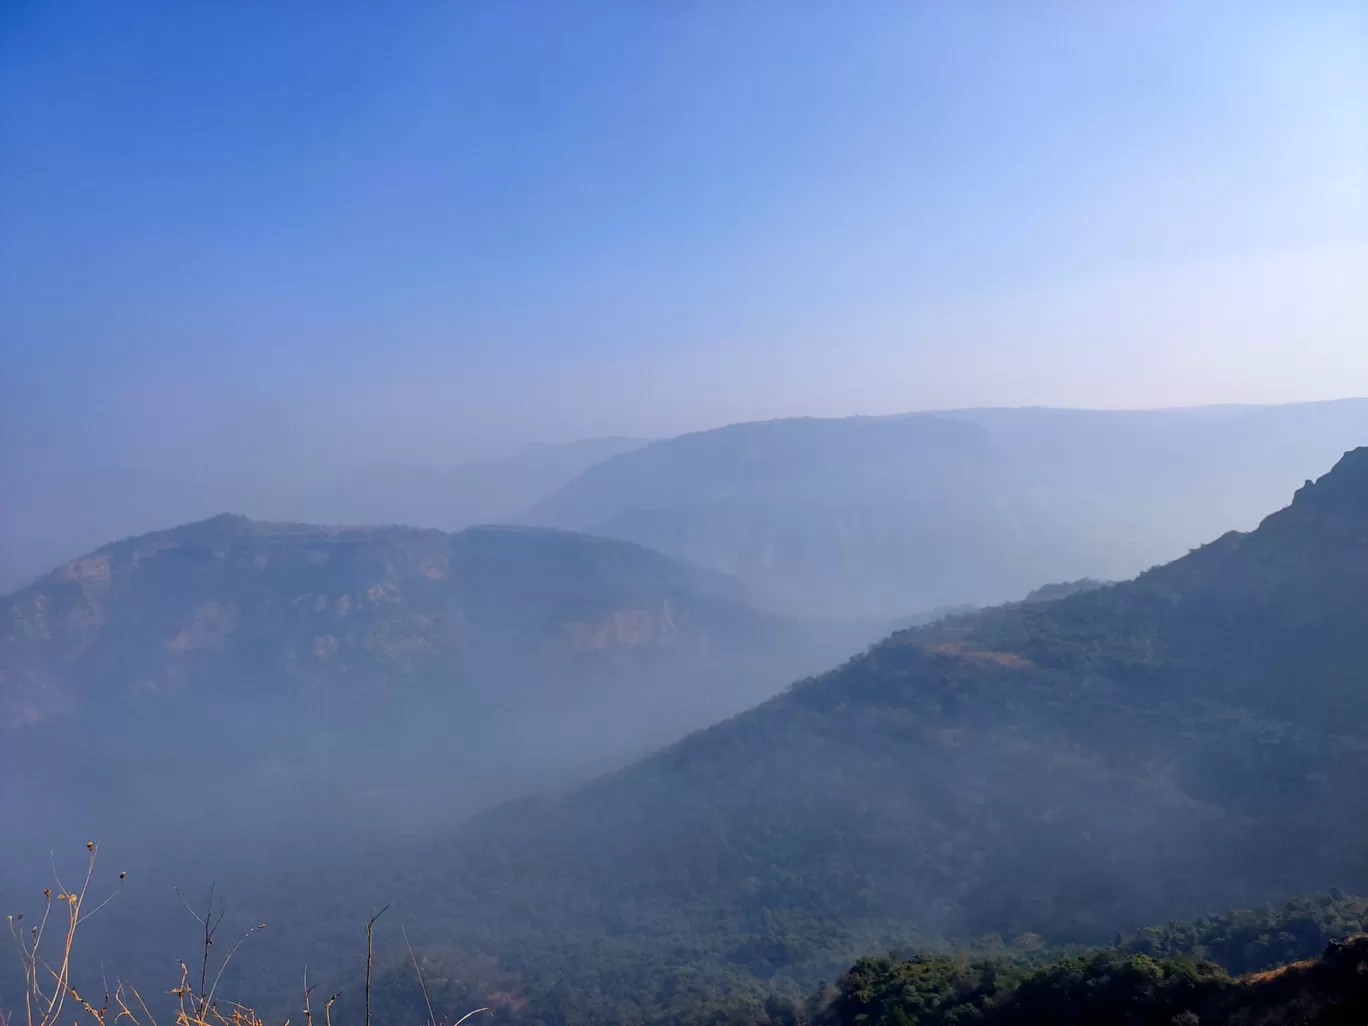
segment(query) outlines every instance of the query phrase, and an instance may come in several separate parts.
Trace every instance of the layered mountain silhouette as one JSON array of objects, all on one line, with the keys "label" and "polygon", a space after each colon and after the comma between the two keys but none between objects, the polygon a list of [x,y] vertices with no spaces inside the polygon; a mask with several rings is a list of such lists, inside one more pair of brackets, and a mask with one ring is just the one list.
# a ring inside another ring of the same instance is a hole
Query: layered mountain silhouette
[{"label": "layered mountain silhouette", "polygon": [[[555,1022],[566,986],[580,1009],[660,1009],[751,980],[808,987],[832,978],[862,953],[996,934],[1014,943],[1104,942],[1139,925],[1325,889],[1368,890],[1368,512],[1368,448],[1354,450],[1249,533],[1233,532],[1122,584],[1065,586],[1023,601],[898,632],[837,668],[595,781],[498,805],[453,830],[316,855],[285,881],[274,863],[236,891],[252,910],[270,908],[272,932],[234,965],[256,990],[291,995],[296,965],[336,956],[339,932],[387,901],[439,979],[497,989],[510,978]],[[521,667],[570,658],[643,667],[657,650],[724,650],[736,624],[780,623],[736,602],[736,584],[628,545],[551,532],[358,532],[256,525],[229,518],[109,547],[14,596],[5,656],[7,716],[57,726],[87,707],[107,729],[121,709],[155,709],[166,689],[101,694],[94,681],[175,680],[165,669],[227,649],[247,669],[245,693],[297,689],[303,737],[321,685],[329,695],[382,689],[386,702],[426,683],[425,709],[445,685],[413,669],[377,676],[376,667],[424,667],[431,651],[477,651]],[[174,717],[179,746],[169,774],[208,758],[214,771],[252,768],[214,744],[215,719]],[[156,568],[156,629],[116,617],[117,595]],[[451,626],[521,617],[508,645],[464,640],[500,632],[451,630]],[[383,702],[359,706],[369,717],[355,736],[360,766],[375,771],[366,735],[383,724]],[[147,966],[171,954],[158,933],[117,956]],[[156,639],[155,655],[124,663],[120,637]],[[617,611],[662,609],[668,597],[673,634],[661,616],[620,624]],[[342,655],[365,673],[317,676],[313,669]],[[60,763],[74,746],[53,734],[37,760]],[[611,600],[584,596],[583,581],[615,582]],[[107,947],[126,934],[112,917],[93,936]],[[337,607],[343,593],[363,616],[353,630]],[[235,580],[237,615],[225,615],[223,580]],[[515,686],[508,716],[532,693]],[[435,816],[446,812],[439,794],[426,793]]]},{"label": "layered mountain silhouette", "polygon": [[340,818],[363,813],[381,818],[422,809],[424,821],[452,821],[470,809],[525,790],[598,772],[773,694],[791,677],[827,667],[888,628],[881,624],[799,622],[754,610],[739,583],[630,544],[537,528],[475,528],[454,535],[407,528],[339,529],[221,517],[109,545],[62,567],[0,603],[0,737],[14,773],[47,787],[65,808],[126,816],[132,809],[227,801],[249,824],[274,807],[271,792],[287,781]]},{"label": "layered mountain silhouette", "polygon": [[473,922],[523,948],[565,933],[687,944],[765,975],[813,964],[856,937],[954,936],[1037,931],[1056,941],[1096,940],[1147,921],[1318,888],[1368,883],[1368,511],[1368,447],[1347,453],[1334,469],[1249,533],[1233,533],[1125,583],[1076,590],[1055,600],[1017,603],[900,632],[844,666],[564,797],[524,801],[483,814],[442,848],[447,884],[429,912],[459,938]]},{"label": "layered mountain silhouette", "polygon": [[1250,527],[1302,480],[1368,435],[1368,401],[1347,401],[1273,407],[1221,407],[1137,412],[1039,409],[974,410],[880,418],[786,420],[736,425],[661,441],[607,459],[534,507],[527,520],[630,540],[739,577],[775,608],[880,615],[1016,599],[1048,580],[1128,578],[1232,528]]},{"label": "layered mountain silhouette", "polygon": [[1344,400],[1265,407],[1236,406],[1144,411],[982,409],[877,418],[787,420],[729,426],[655,442],[613,437],[525,447],[505,457],[448,466],[407,465],[399,453],[392,462],[353,468],[316,466],[289,457],[289,440],[260,427],[250,452],[208,452],[195,468],[88,466],[81,459],[0,462],[0,593],[113,538],[136,535],[233,508],[261,520],[408,525],[452,531],[483,523],[522,522],[616,536],[743,579],[756,599],[775,609],[826,616],[903,616],[940,608],[1014,600],[1046,581],[1127,578],[1232,528],[1249,529],[1304,479],[1368,436],[1368,400]]},{"label": "layered mountain silhouette", "polygon": [[110,540],[205,518],[223,509],[244,510],[257,519],[356,524],[398,524],[451,531],[479,524],[512,521],[546,495],[570,482],[588,467],[644,443],[630,438],[591,438],[563,444],[530,444],[507,456],[474,461],[443,468],[393,462],[367,465],[339,474],[305,466],[265,467],[258,457],[227,466],[209,457],[194,471],[121,466],[67,468],[0,461],[0,487],[7,501],[0,508],[0,593],[15,589],[51,568]]}]

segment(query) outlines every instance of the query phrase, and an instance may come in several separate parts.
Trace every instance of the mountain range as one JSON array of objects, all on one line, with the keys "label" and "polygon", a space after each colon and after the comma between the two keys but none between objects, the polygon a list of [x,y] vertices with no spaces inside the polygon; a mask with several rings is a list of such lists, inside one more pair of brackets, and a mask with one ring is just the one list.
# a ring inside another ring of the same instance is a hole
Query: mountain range
[{"label": "mountain range", "polygon": [[1368,887],[1368,677],[1368,448],[1361,447],[1248,533],[1233,532],[1128,582],[1073,591],[1055,600],[1016,603],[901,631],[839,668],[569,794],[529,799],[491,810],[409,862],[409,886],[440,863],[444,884],[421,909],[425,940],[454,949],[491,946],[524,964],[552,958],[575,936],[603,959],[610,938],[627,938],[658,961],[731,966],[756,976],[813,979],[850,951],[950,936],[1043,934],[1053,942],[1096,942],[1146,922],[1318,888]]},{"label": "mountain range", "polygon": [[1086,577],[1121,579],[1168,560],[1230,528],[1248,528],[1304,478],[1368,436],[1368,401],[1347,401],[1272,407],[1219,407],[1137,412],[1039,409],[969,410],[895,417],[785,420],[736,425],[655,442],[598,463],[532,509],[526,520],[635,541],[739,578],[772,607],[804,613],[882,615],[1011,600],[1046,582]]},{"label": "mountain range", "polygon": [[[357,967],[349,931],[387,902],[439,986],[482,999],[517,993],[535,1022],[641,1021],[754,984],[793,994],[815,986],[869,951],[937,948],[955,940],[1030,951],[1034,944],[1100,943],[1148,923],[1329,888],[1368,889],[1368,700],[1368,448],[1359,448],[1249,532],[1228,532],[1185,556],[1120,583],[1076,582],[1021,601],[894,632],[861,655],[614,772],[491,807],[452,829],[440,788],[425,792],[432,830],[371,837],[365,845],[299,849],[292,871],[273,860],[233,879],[237,896],[273,927],[234,963],[227,985],[285,999],[301,961],[323,975]],[[631,608],[649,609],[668,592],[678,636],[725,637],[719,619],[736,621],[736,584],[627,545],[547,532],[413,532],[402,551],[383,543],[393,574],[375,577],[377,535],[220,520],[124,545],[72,566],[10,604],[26,617],[40,598],[54,636],[60,607],[66,631],[121,634],[111,605],[102,624],[91,596],[158,561],[195,587],[170,591],[155,631],[165,661],[225,642],[262,666],[350,653],[374,688],[376,665],[421,659],[399,634],[384,587],[395,587],[415,625],[461,593],[453,582],[504,582],[482,595],[484,608],[523,607],[536,596],[561,650],[602,634],[564,624],[606,624],[615,606],[566,600],[586,577],[635,582]],[[271,599],[250,622],[271,625],[269,646],[241,620],[201,615],[202,583],[245,572],[273,586],[262,594],[304,596],[294,606]],[[544,554],[532,590],[517,581],[529,538],[563,553],[564,591],[545,587]],[[142,946],[123,942],[122,965],[153,966],[183,918],[168,905],[163,926]],[[367,613],[354,630],[341,628],[336,599],[345,591]],[[95,706],[79,675],[57,676],[65,702]],[[95,640],[74,657],[90,667],[115,665]],[[380,951],[382,970],[408,973],[404,947]],[[203,854],[196,866],[250,857],[255,846]],[[612,663],[624,638],[613,619],[612,643],[585,654]],[[191,720],[178,735],[187,743],[215,735]],[[114,912],[105,946],[128,932]],[[49,651],[41,638],[5,653]],[[223,816],[200,810],[211,833]],[[411,628],[406,637],[453,639]]]},{"label": "mountain range", "polygon": [[[246,901],[266,903],[278,928],[228,979],[285,993],[277,969],[337,948],[341,929],[388,901],[435,972],[493,987],[512,975],[545,1011],[567,985],[590,1000],[655,1002],[748,981],[808,989],[867,952],[993,935],[1016,945],[1096,943],[1146,923],[1334,887],[1368,891],[1368,631],[1368,448],[1353,449],[1250,531],[1226,531],[1177,559],[1113,584],[1081,576],[1008,603],[894,631],[885,621],[802,618],[757,606],[745,582],[624,541],[547,528],[326,528],[225,516],[112,544],[69,563],[2,601],[0,705],[5,817],[36,836],[136,823],[148,850],[179,848],[174,875],[258,860],[232,878]],[[839,423],[783,422],[661,444],[672,462],[656,495],[707,494],[726,449],[735,493],[790,493],[828,440],[832,452],[807,489],[841,467],[852,490],[895,462],[885,493],[905,478],[977,487],[975,472],[1011,462],[982,425],[958,415]],[[601,462],[559,493],[557,516],[597,520],[603,475],[658,448],[654,445]],[[166,956],[128,943],[119,957]],[[847,465],[850,451],[873,454],[869,465]],[[1172,479],[1201,477],[1198,459]]]},{"label": "mountain range", "polygon": [[287,471],[223,465],[211,459],[192,469],[117,465],[84,466],[72,469],[51,461],[28,466],[15,459],[0,462],[0,487],[7,498],[0,506],[0,593],[11,591],[52,568],[112,540],[207,518],[226,509],[246,510],[256,519],[335,524],[395,524],[452,531],[480,524],[510,522],[547,494],[567,484],[589,466],[644,443],[628,438],[595,438],[556,445],[530,444],[507,456],[461,463],[445,469],[391,462],[370,464],[341,472],[294,467]]},{"label": "mountain range", "polygon": [[444,467],[410,466],[397,462],[339,470],[260,459],[229,461],[207,458],[192,471],[132,466],[58,470],[74,462],[0,460],[0,593],[113,538],[141,534],[230,509],[264,520],[344,524],[402,524],[452,531],[483,523],[523,523],[563,528],[632,541],[742,579],[755,602],[779,611],[829,617],[914,615],[936,609],[1011,600],[1046,582],[1082,578],[1121,579],[1168,560],[1231,528],[1247,529],[1304,479],[1368,436],[1368,400],[1266,406],[1238,406],[1146,411],[983,409],[871,418],[805,419],[736,424],[652,442],[617,437],[526,447],[506,457]]}]

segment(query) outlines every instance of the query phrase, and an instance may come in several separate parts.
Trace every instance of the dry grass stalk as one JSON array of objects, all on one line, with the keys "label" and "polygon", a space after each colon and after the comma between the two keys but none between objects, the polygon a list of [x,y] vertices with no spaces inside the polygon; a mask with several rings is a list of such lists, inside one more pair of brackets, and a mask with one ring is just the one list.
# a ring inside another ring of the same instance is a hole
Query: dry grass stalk
[{"label": "dry grass stalk", "polygon": [[[68,1001],[80,1008],[96,1026],[159,1026],[139,990],[120,981],[111,991],[106,980],[103,996],[98,1006],[79,993],[71,982],[72,954],[78,928],[113,900],[117,890],[88,910],[86,906],[99,848],[92,841],[86,845],[89,855],[85,875],[79,888],[69,889],[63,885],[54,865],[55,899],[51,888],[44,890],[45,907],[40,921],[25,933],[22,913],[6,917],[19,952],[24,978],[25,1026],[57,1026]],[[243,943],[267,924],[261,923],[248,930],[227,953],[210,979],[213,946],[226,911],[222,901],[215,910],[212,887],[204,915],[195,911],[178,891],[183,904],[203,930],[203,948],[196,985],[189,965],[182,960],[180,984],[168,992],[179,999],[173,1026],[266,1026],[253,1009],[233,1001],[221,1004],[215,998],[224,972]],[[389,905],[367,919],[364,1009],[364,1026],[370,1026],[374,927]],[[65,925],[53,955],[45,945],[49,925],[63,921],[61,913],[53,920],[53,901],[65,909]],[[429,1015],[428,1026],[438,1026],[416,955],[403,932]],[[305,1026],[313,1026],[312,991],[305,969],[303,987]],[[331,1009],[342,992],[332,994],[324,1005],[324,1026],[332,1026]],[[452,1025],[461,1026],[475,1014],[490,1011],[485,1006],[466,1013]],[[12,1017],[0,1008],[0,1026],[16,1026]]]},{"label": "dry grass stalk", "polygon": [[[24,975],[24,1003],[27,1026],[56,1026],[68,998],[94,1012],[70,985],[72,951],[78,928],[108,904],[115,895],[111,894],[92,908],[85,908],[98,853],[93,841],[86,845],[89,854],[85,876],[79,888],[71,889],[63,885],[54,863],[53,876],[58,889],[55,899],[51,888],[44,889],[44,908],[40,921],[24,932],[23,913],[7,916],[7,924],[18,949]],[[62,923],[64,917],[65,923],[55,954],[50,957],[45,944],[49,923]],[[54,900],[63,911],[53,920]]]}]

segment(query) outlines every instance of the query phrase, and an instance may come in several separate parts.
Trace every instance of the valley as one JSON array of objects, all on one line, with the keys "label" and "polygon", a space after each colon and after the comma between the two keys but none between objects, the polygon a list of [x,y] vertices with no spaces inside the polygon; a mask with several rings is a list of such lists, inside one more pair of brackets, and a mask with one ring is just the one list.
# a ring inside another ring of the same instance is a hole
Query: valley
[{"label": "valley", "polygon": [[[355,972],[355,957],[338,950],[338,930],[384,904],[441,977],[513,981],[541,1009],[557,979],[594,971],[592,1014],[649,998],[669,1017],[723,987],[802,995],[870,951],[928,949],[988,936],[1010,944],[1095,945],[1150,923],[1336,887],[1368,892],[1368,808],[1356,782],[1368,773],[1368,729],[1361,692],[1368,594],[1368,449],[1355,449],[1249,533],[1231,533],[1130,581],[1061,583],[1020,601],[894,631],[869,649],[783,690],[774,675],[830,665],[888,628],[874,623],[797,621],[748,606],[742,584],[626,543],[532,528],[437,531],[322,529],[225,517],[98,550],[10,599],[6,659],[7,752],[29,760],[29,780],[66,810],[105,807],[111,831],[163,801],[169,838],[214,820],[258,850],[253,858],[198,855],[178,842],[124,849],[179,877],[214,866],[246,907],[268,906],[277,927],[242,954],[227,981],[262,996],[285,993],[273,967],[310,959],[320,974]],[[174,935],[177,910],[140,881],[141,909],[124,908],[92,930],[95,944],[149,912]],[[328,812],[314,823],[296,802],[276,803],[286,834],[270,831],[273,780]],[[152,966],[165,939],[122,946],[129,967]],[[621,768],[634,754],[700,724],[713,724]],[[683,962],[702,975],[681,993],[669,966]],[[296,881],[280,891],[280,858],[298,864]],[[209,722],[232,730],[182,731],[171,749],[157,739]],[[234,787],[217,792],[213,766],[226,767]],[[331,753],[307,745],[313,730],[334,740]],[[372,788],[384,814],[354,804]],[[187,755],[212,768],[182,777]],[[41,830],[42,815],[9,815]]]}]

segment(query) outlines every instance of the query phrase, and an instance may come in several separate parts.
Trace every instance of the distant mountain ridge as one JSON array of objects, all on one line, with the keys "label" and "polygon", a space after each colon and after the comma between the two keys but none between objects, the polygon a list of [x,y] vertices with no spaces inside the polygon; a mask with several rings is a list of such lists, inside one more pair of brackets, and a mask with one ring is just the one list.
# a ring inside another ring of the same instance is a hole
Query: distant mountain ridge
[{"label": "distant mountain ridge", "polygon": [[191,471],[132,467],[74,468],[51,466],[21,468],[0,462],[0,488],[7,499],[0,507],[0,594],[26,583],[55,564],[66,561],[113,538],[143,534],[175,524],[203,519],[224,508],[244,510],[259,520],[362,525],[400,524],[451,531],[482,523],[507,522],[593,464],[645,443],[631,438],[591,438],[563,444],[528,444],[509,456],[472,461],[441,469],[395,462],[374,464],[336,475],[317,472],[251,475],[218,467],[212,460]]},{"label": "distant mountain ridge", "polygon": [[[1063,536],[1044,507],[1022,492],[1014,468],[997,453],[987,432],[977,425],[931,416],[897,418],[801,419],[737,425],[659,442],[594,466],[529,513],[527,520],[634,541],[740,577],[775,606],[808,612],[891,615],[978,600],[1019,596],[1070,563],[1059,551]],[[1003,496],[1021,496],[1015,508]]]},{"label": "distant mountain ridge", "polygon": [[532,509],[526,520],[630,540],[739,577],[777,609],[886,615],[957,605],[985,605],[1017,598],[1046,581],[1083,578],[1124,579],[1230,529],[1250,526],[1298,482],[1368,438],[1368,400],[1341,401],[1272,407],[1226,407],[1149,411],[993,409],[837,419],[799,419],[740,424],[651,443],[597,464]]},{"label": "distant mountain ridge", "polygon": [[653,442],[613,437],[525,447],[512,455],[442,468],[403,465],[402,458],[343,471],[220,464],[209,457],[195,469],[0,464],[0,593],[115,536],[135,535],[231,507],[263,520],[409,525],[454,530],[481,523],[523,522],[581,530],[634,541],[741,579],[772,608],[823,616],[904,616],[939,608],[1014,600],[1045,581],[1083,578],[1124,579],[1232,528],[1249,528],[1298,483],[1368,437],[1368,400],[1352,399],[1276,406],[1226,406],[1137,411],[1024,408],[950,410],[889,416],[742,423]]}]

